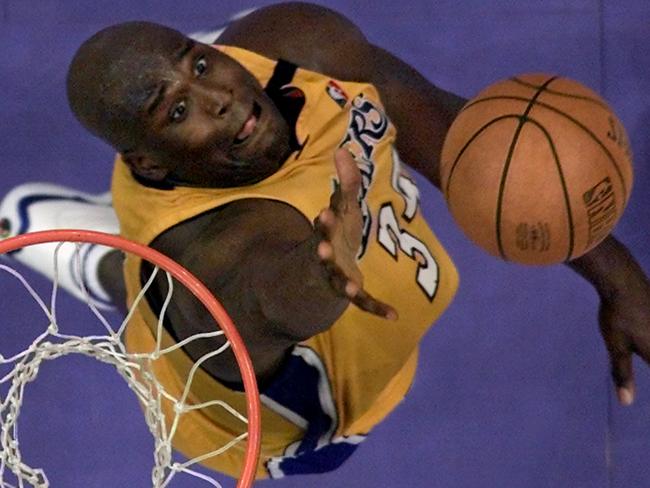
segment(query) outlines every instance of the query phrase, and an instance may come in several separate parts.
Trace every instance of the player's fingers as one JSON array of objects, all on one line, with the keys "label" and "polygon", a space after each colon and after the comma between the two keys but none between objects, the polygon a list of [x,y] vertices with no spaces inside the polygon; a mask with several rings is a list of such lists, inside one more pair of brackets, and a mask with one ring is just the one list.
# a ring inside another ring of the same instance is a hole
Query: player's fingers
[{"label": "player's fingers", "polygon": [[648,323],[646,327],[642,327],[636,330],[630,341],[631,345],[629,349],[649,365],[650,365],[650,323]]},{"label": "player's fingers", "polygon": [[321,242],[318,247],[319,257],[320,257],[329,277],[330,285],[338,295],[346,295],[346,286],[351,280],[335,262],[333,258],[333,251],[330,252],[327,247],[328,243]]},{"label": "player's fingers", "polygon": [[634,344],[628,334],[618,324],[618,315],[612,312],[613,308],[606,306],[601,306],[599,313],[600,325],[600,330],[606,346],[609,355],[611,367],[611,375],[616,388],[618,398],[620,403],[625,406],[629,405],[634,401],[635,389],[633,370],[633,354],[635,350]]},{"label": "player's fingers", "polygon": [[347,290],[351,291],[354,289],[355,293],[354,296],[348,296],[355,305],[363,310],[378,316],[391,320],[397,320],[398,315],[395,309],[389,305],[374,298],[363,289],[358,287],[352,289],[348,288]]},{"label": "player's fingers", "polygon": [[612,377],[616,387],[618,399],[621,404],[626,406],[631,405],[634,400],[635,393],[635,389],[633,369],[632,353],[628,352],[623,354],[610,354]]},{"label": "player's fingers", "polygon": [[342,195],[340,182],[335,182],[335,188],[330,197],[329,208],[332,209],[335,214],[340,215],[344,207],[344,203],[343,205],[344,200]]},{"label": "player's fingers", "polygon": [[331,208],[322,209],[317,218],[316,218],[314,222],[314,228],[318,236],[322,239],[331,240],[334,231],[336,226],[336,216]]},{"label": "player's fingers", "polygon": [[603,335],[610,359],[611,371],[612,378],[615,385],[619,402],[624,405],[630,405],[634,399],[634,386],[632,356],[632,349],[624,334],[614,327],[606,327],[601,330]]},{"label": "player's fingers", "polygon": [[361,176],[360,171],[350,152],[346,149],[340,147],[335,153],[335,164],[339,180],[342,202],[349,205],[354,204],[358,204],[358,196],[361,183]]},{"label": "player's fingers", "polygon": [[349,278],[333,261],[325,260],[323,263],[328,271],[330,278],[330,283],[334,290],[341,294],[346,296],[352,303],[363,310],[390,320],[396,320],[398,316],[394,308],[376,299],[366,292],[359,283]]},{"label": "player's fingers", "polygon": [[334,252],[333,247],[328,241],[321,241],[317,247],[317,253],[319,257],[322,261],[332,261],[334,256]]},{"label": "player's fingers", "polygon": [[318,245],[317,252],[328,273],[330,285],[338,294],[346,296],[352,303],[363,310],[391,320],[396,320],[398,316],[394,308],[376,299],[366,292],[358,282],[350,278],[336,263],[334,259],[334,250],[330,242],[322,241]]}]

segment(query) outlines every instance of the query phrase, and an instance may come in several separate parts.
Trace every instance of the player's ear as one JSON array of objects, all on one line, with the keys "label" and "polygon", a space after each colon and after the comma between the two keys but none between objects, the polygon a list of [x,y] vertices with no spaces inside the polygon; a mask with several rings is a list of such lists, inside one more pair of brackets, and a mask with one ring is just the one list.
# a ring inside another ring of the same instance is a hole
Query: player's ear
[{"label": "player's ear", "polygon": [[159,182],[164,180],[167,176],[169,172],[169,169],[160,164],[147,154],[143,152],[135,151],[123,151],[121,154],[123,160],[131,170],[139,176],[149,180]]}]

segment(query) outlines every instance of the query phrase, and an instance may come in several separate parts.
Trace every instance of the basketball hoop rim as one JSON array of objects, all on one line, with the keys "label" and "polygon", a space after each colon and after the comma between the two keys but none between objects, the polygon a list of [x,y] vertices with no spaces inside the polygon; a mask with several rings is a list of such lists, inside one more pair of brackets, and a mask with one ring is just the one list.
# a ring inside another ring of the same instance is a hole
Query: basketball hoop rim
[{"label": "basketball hoop rim", "polygon": [[245,345],[234,324],[221,304],[205,285],[189,271],[169,257],[147,246],[116,235],[93,231],[72,229],[56,229],[22,234],[0,241],[0,255],[33,245],[57,242],[87,242],[115,248],[138,256],[151,262],[170,274],[191,291],[203,304],[222,329],[231,346],[241,373],[246,397],[247,409],[247,446],[245,462],[237,484],[237,488],[249,488],[255,480],[260,452],[261,436],[261,415],[260,398],[253,366]]}]

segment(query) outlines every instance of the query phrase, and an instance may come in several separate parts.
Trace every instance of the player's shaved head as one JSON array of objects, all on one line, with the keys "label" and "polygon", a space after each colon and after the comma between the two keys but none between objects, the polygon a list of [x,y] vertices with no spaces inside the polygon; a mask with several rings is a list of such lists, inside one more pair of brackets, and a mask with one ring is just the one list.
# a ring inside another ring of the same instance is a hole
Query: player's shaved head
[{"label": "player's shaved head", "polygon": [[143,143],[144,133],[138,121],[143,105],[161,78],[170,69],[174,51],[182,50],[189,41],[184,35],[170,28],[147,22],[130,22],[111,26],[95,34],[82,45],[75,55],[68,72],[67,87],[69,103],[75,115],[87,129],[110,144],[119,151],[123,152]]}]

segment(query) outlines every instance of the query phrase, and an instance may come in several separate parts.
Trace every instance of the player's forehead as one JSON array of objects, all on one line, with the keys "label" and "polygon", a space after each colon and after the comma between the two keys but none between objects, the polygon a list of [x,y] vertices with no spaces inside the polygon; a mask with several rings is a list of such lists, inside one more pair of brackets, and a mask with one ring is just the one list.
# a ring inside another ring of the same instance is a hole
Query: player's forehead
[{"label": "player's forehead", "polygon": [[[115,40],[117,45],[115,55],[119,64],[124,61],[133,68],[132,63],[126,60],[137,60],[142,63],[142,69],[146,75],[148,70],[157,69],[170,66],[174,64],[196,46],[196,42],[179,32],[169,28],[153,24],[144,24],[142,29],[127,31],[126,35]],[[97,49],[97,55],[105,54],[106,49]]]},{"label": "player's forehead", "polygon": [[143,27],[135,32],[131,31],[127,37],[137,36],[139,46],[147,46],[153,50],[170,51],[186,42],[189,38],[182,33],[174,29],[162,25],[156,24],[142,23]]},{"label": "player's forehead", "polygon": [[131,69],[140,66],[141,69],[136,71],[136,75],[140,74],[145,76],[154,74],[159,75],[166,70],[171,69],[194,47],[194,42],[190,39],[182,37],[175,37],[171,38],[164,35],[157,34],[161,37],[158,40],[155,35],[150,38],[151,43],[146,43],[138,46],[137,51],[131,53],[138,61],[134,66],[131,62]]},{"label": "player's forehead", "polygon": [[184,57],[189,52],[196,47],[197,43],[190,38],[176,33],[168,33],[164,31],[155,34],[151,41],[151,47],[150,49],[158,55],[164,57],[170,62],[174,62]]}]

